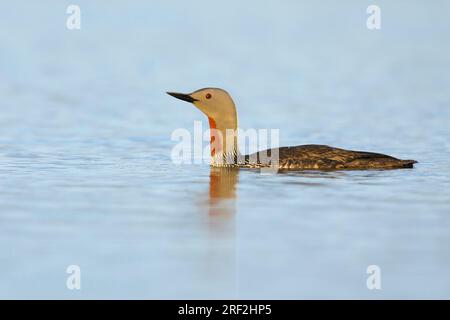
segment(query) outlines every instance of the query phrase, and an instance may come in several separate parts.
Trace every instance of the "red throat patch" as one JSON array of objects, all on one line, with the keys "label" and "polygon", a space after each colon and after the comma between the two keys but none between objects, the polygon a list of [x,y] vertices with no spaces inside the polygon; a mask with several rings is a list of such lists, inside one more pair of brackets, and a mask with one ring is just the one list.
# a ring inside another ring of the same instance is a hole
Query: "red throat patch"
[{"label": "red throat patch", "polygon": [[216,123],[214,119],[210,117],[208,117],[210,128],[211,129],[216,129]]},{"label": "red throat patch", "polygon": [[210,142],[211,156],[213,157],[216,153],[216,151],[220,151],[222,148],[220,138],[219,136],[216,142],[216,135],[220,134],[219,133],[217,129],[215,120],[213,118],[209,117],[208,117],[210,128]]}]

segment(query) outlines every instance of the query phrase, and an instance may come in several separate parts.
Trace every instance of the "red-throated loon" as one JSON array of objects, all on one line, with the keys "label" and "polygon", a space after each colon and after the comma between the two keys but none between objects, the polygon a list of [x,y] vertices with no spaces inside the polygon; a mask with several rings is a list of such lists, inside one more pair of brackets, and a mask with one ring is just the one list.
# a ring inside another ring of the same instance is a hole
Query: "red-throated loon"
[{"label": "red-throated loon", "polygon": [[[211,133],[211,165],[218,167],[263,167],[274,166],[279,169],[314,170],[363,169],[383,169],[412,168],[416,160],[402,160],[387,155],[376,153],[346,150],[322,145],[305,145],[279,148],[262,151],[249,155],[241,155],[238,150],[237,135],[237,114],[235,105],[231,97],[225,90],[217,88],[203,88],[188,94],[166,92],[175,98],[192,103],[208,117],[211,131],[217,134]],[[272,159],[268,161],[262,161],[276,154],[278,155],[276,163]]]}]

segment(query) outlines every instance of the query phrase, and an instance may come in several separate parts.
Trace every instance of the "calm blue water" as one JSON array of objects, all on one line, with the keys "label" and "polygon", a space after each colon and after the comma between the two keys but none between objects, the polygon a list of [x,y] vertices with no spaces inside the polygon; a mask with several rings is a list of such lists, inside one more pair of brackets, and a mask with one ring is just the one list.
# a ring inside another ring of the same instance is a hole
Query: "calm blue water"
[{"label": "calm blue water", "polygon": [[[233,1],[216,4],[210,2],[134,1],[127,5],[118,1],[81,1],[81,31],[66,30],[68,1],[0,2],[0,298],[446,298],[450,298],[450,80],[449,3],[443,0],[426,5],[424,1],[377,1],[382,13],[382,30],[372,32],[366,28],[366,9],[370,2],[353,1],[329,2],[270,1],[266,3]],[[281,146],[314,143],[386,153],[402,158],[419,160],[417,168],[398,171],[312,172],[263,175],[251,170],[224,172],[209,169],[208,165],[173,165],[169,154],[176,143],[169,138],[175,128],[193,129],[194,120],[208,121],[198,110],[166,95],[165,91],[190,91],[207,86],[223,87],[231,93],[238,105],[240,128],[279,128]],[[81,266],[81,291],[66,289],[66,267],[75,264]],[[366,267],[377,264],[381,269],[382,290],[366,289]]]}]

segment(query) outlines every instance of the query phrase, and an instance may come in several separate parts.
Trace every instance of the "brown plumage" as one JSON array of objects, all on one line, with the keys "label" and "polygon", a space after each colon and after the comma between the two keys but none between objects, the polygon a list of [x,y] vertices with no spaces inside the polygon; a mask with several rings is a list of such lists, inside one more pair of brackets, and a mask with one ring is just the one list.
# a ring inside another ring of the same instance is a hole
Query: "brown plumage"
[{"label": "brown plumage", "polygon": [[[278,148],[278,169],[324,170],[353,169],[355,170],[366,169],[385,169],[412,168],[417,161],[413,160],[401,160],[384,154],[340,149],[331,147],[324,145],[300,145],[302,146],[284,147]],[[272,165],[264,160],[266,155],[271,158],[273,148],[265,151],[264,151],[245,156],[245,164],[242,166],[251,167],[262,167]]]}]

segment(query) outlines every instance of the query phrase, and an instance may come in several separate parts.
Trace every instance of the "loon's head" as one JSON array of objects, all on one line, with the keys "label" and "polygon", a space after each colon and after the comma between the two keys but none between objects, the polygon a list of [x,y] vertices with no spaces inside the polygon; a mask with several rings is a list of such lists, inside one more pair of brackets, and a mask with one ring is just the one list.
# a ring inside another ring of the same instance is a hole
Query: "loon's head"
[{"label": "loon's head", "polygon": [[192,103],[208,117],[210,122],[215,124],[214,127],[225,129],[236,129],[237,125],[237,117],[235,105],[232,98],[227,91],[219,88],[203,88],[187,94],[172,92],[166,92],[170,95],[181,100]]}]

